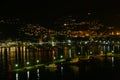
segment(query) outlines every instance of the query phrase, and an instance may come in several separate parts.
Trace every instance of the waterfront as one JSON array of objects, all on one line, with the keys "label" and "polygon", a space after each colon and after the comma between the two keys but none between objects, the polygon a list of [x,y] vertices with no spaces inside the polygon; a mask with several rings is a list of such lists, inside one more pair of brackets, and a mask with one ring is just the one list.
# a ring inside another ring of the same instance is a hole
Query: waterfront
[{"label": "waterfront", "polygon": [[[64,43],[60,43],[53,46],[48,44],[40,45],[18,46],[13,46],[1,47],[0,50],[0,75],[0,79],[3,80],[50,80],[48,79],[55,80],[64,80],[68,79],[70,80],[91,79],[95,79],[99,78],[103,79],[104,77],[112,79],[113,79],[115,76],[117,80],[118,75],[120,72],[120,54],[119,56],[120,50],[119,43],[117,40],[116,42],[112,41],[111,42],[107,41],[92,42],[83,41],[76,45],[75,42],[73,45],[72,42]],[[48,64],[55,64],[54,66],[50,65]],[[97,42],[97,46],[96,44]]]},{"label": "waterfront", "polygon": [[51,69],[43,67],[33,68],[34,69],[29,69],[22,71],[17,71],[1,73],[0,75],[0,79],[3,80],[69,80],[67,79],[72,80],[82,80],[91,79],[95,80],[99,79],[103,80],[107,78],[107,79],[112,80],[117,80],[119,79],[120,67],[120,60],[116,58],[114,58],[115,60],[116,61],[112,62],[113,57],[110,57],[106,58],[104,56],[102,60],[98,59],[94,59],[94,62],[92,58],[91,61],[84,61],[82,62],[78,65],[70,65],[62,63],[64,64],[62,65],[57,67],[57,69]]},{"label": "waterfront", "polygon": [[83,0],[75,1],[77,0],[61,1],[63,0],[57,1],[39,1],[41,2],[35,1],[19,1],[5,0],[0,3],[0,43],[0,80],[92,80],[99,80],[97,79],[104,80],[119,80],[120,68],[120,29],[119,25],[120,17],[119,3],[117,1],[87,0]]}]

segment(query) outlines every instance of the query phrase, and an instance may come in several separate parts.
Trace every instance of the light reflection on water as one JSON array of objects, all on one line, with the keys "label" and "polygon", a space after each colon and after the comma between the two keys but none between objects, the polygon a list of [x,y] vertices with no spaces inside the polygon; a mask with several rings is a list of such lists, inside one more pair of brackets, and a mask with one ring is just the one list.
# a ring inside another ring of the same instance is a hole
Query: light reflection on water
[{"label": "light reflection on water", "polygon": [[40,78],[39,69],[37,69],[37,80],[41,79]]},{"label": "light reflection on water", "polygon": [[29,80],[30,73],[31,72],[27,71],[27,79]]},{"label": "light reflection on water", "polygon": [[[72,80],[83,80],[87,78],[88,76],[90,80],[91,78],[91,77],[100,75],[101,73],[101,77],[102,79],[104,75],[107,74],[108,74],[112,76],[113,77],[117,75],[111,75],[111,74],[115,73],[116,74],[120,73],[119,70],[120,72],[120,65],[115,65],[115,63],[113,67],[110,67],[111,64],[111,66],[113,65],[112,62],[110,64],[108,60],[107,62],[105,61],[97,60],[94,62],[89,61],[87,62],[83,62],[85,63],[81,62],[79,65],[73,64],[75,65],[70,65],[64,64],[58,67],[57,66],[57,70],[51,70],[43,68],[39,67],[41,68],[38,68],[30,70],[23,71],[17,72],[13,72],[10,74],[8,75],[10,76],[9,79],[6,79],[9,80],[15,80],[13,79],[18,80],[67,80],[65,79],[69,80],[67,79]],[[111,62],[113,58],[111,56]],[[2,79],[5,80],[6,80],[5,78]],[[119,72],[114,72],[117,71]],[[105,76],[108,77],[107,75]],[[1,76],[0,79],[1,80]]]},{"label": "light reflection on water", "polygon": [[[116,57],[101,57],[98,59],[94,59],[94,58],[88,61],[83,62],[85,61],[78,63],[80,64],[69,65],[71,66],[66,65],[63,63],[61,63],[59,67],[55,68],[48,69],[42,68],[29,69],[24,71],[12,72],[11,71],[18,68],[30,67],[36,65],[49,62],[53,62],[55,60],[62,58],[73,58],[75,57],[89,55],[89,53],[95,54],[94,53],[94,46],[87,50],[89,48],[85,48],[85,46],[78,47],[74,46],[68,46],[70,47],[63,46],[61,50],[61,48],[54,47],[46,48],[41,47],[37,48],[17,47],[5,48],[0,48],[0,79],[6,80],[7,77],[5,76],[9,76],[7,80],[28,80],[43,80],[47,79],[48,80],[51,78],[51,80],[59,80],[56,78],[59,78],[63,80],[67,79],[71,80],[75,80],[71,78],[74,78],[79,79],[84,76],[89,76],[88,73],[92,73],[96,72],[97,73],[106,70],[106,72],[111,71],[109,72],[114,72],[113,69],[116,71],[116,70],[120,71],[119,66],[120,68],[120,59]],[[107,53],[114,50],[114,52],[115,52],[119,51],[119,47],[102,46],[101,48],[104,53]],[[102,51],[97,51],[100,52]],[[44,77],[45,76],[47,77]]]},{"label": "light reflection on water", "polygon": [[19,79],[19,76],[17,72],[16,75],[16,80],[19,80],[18,77]]}]

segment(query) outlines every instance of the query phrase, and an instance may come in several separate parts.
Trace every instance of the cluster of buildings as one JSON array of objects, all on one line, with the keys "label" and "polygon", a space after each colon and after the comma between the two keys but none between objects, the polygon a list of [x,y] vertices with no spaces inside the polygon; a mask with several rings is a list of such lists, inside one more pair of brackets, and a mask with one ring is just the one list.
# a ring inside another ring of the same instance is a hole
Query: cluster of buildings
[{"label": "cluster of buildings", "polygon": [[[88,17],[87,18],[71,16],[65,16],[67,17],[62,17],[58,19],[55,22],[54,20],[54,25],[50,26],[54,28],[55,29],[45,27],[40,25],[41,24],[36,24],[26,23],[19,20],[21,19],[17,18],[8,18],[0,17],[0,27],[5,29],[0,31],[1,39],[5,37],[1,37],[5,34],[3,33],[10,35],[9,33],[11,33],[14,38],[17,38],[14,40],[31,41],[36,41],[38,42],[42,40],[43,41],[47,41],[53,39],[51,40],[58,39],[75,38],[86,38],[86,37],[90,38],[94,38],[98,37],[96,38],[105,37],[103,38],[114,36],[118,36],[116,37],[120,36],[120,32],[116,30],[115,30],[114,26],[108,26],[101,23],[100,20],[92,19]],[[11,31],[6,30],[7,27],[10,27],[14,29]]]}]

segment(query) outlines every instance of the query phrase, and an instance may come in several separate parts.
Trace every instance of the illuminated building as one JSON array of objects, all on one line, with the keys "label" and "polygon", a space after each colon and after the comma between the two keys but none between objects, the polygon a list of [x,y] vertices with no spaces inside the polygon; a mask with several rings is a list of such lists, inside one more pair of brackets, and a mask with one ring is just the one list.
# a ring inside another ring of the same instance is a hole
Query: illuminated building
[{"label": "illuminated building", "polygon": [[22,26],[18,29],[20,38],[23,40],[32,41],[38,42],[41,41],[39,42],[43,41],[47,41],[54,38],[55,32],[54,30],[48,29],[38,24],[27,24],[23,26]]},{"label": "illuminated building", "polygon": [[58,32],[59,30],[59,35],[65,35],[67,37],[76,37],[74,38],[79,37],[94,37],[92,38],[97,37],[104,37],[102,36],[106,37],[109,36],[114,33],[117,35],[119,35],[118,31],[117,34],[114,30],[114,26],[109,26],[102,24],[102,22],[100,20],[96,19],[92,16],[90,16],[91,14],[89,13],[88,15],[83,17],[83,16],[81,17],[69,16],[61,18],[58,19],[55,23],[55,28]]}]

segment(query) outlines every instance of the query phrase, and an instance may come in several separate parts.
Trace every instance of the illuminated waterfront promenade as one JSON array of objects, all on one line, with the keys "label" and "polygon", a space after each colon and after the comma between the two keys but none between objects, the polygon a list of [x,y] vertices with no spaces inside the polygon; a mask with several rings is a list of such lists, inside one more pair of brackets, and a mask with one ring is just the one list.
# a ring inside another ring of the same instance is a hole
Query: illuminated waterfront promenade
[{"label": "illuminated waterfront promenade", "polygon": [[8,69],[12,71],[12,70],[22,68],[22,69],[25,68],[32,66],[34,67],[56,62],[56,63],[61,61],[60,60],[64,61],[76,58],[79,58],[79,60],[90,59],[92,57],[98,58],[102,56],[112,56],[119,57],[120,55],[120,44],[119,40],[117,41],[108,41],[102,40],[104,41],[99,40],[93,41],[85,41],[75,42],[71,40],[67,40],[66,42],[51,42],[33,43],[24,43],[20,44],[16,43],[0,43],[2,44],[0,48],[0,64],[3,64],[0,67],[4,70],[8,70]]}]

